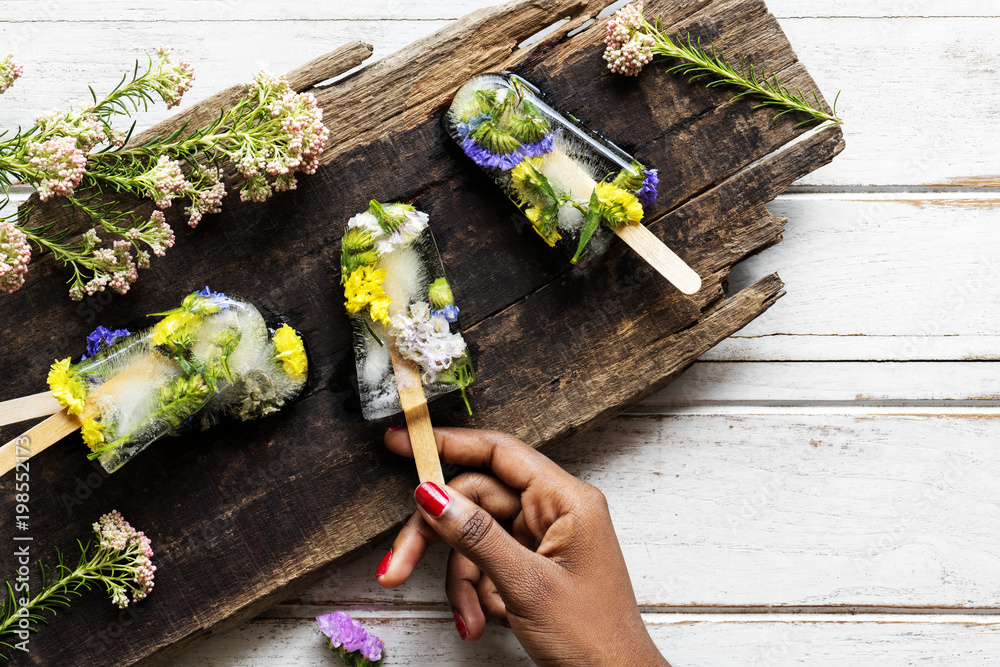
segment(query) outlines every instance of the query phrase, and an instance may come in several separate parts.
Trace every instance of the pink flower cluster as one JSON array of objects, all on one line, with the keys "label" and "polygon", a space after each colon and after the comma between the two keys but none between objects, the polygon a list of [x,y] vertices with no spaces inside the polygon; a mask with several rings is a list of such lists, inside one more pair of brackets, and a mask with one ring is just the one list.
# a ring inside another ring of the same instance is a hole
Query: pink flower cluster
[{"label": "pink flower cluster", "polygon": [[277,125],[265,142],[246,143],[233,153],[236,168],[247,180],[241,192],[241,200],[263,201],[271,195],[272,189],[264,174],[274,176],[273,187],[278,191],[295,189],[297,183],[294,172],[314,174],[330,132],[322,122],[323,112],[312,93],[297,93],[289,87],[284,77],[262,71],[257,73],[248,88],[249,95],[258,97],[271,120],[266,125]]},{"label": "pink flower cluster", "polygon": [[40,115],[35,118],[35,123],[39,128],[41,136],[47,136],[51,135],[73,137],[76,141],[76,145],[83,153],[87,153],[98,144],[109,140],[95,113],[93,107],[87,107],[78,111],[73,109],[62,111],[56,109]]},{"label": "pink flower cluster", "polygon": [[226,195],[225,184],[221,181],[222,173],[217,169],[200,169],[191,176],[192,183],[187,193],[192,203],[185,209],[185,214],[189,216],[188,225],[193,228],[197,226],[205,214],[217,213],[221,211],[221,201]]},{"label": "pink flower cluster", "polygon": [[71,136],[56,136],[41,142],[28,142],[25,155],[30,174],[38,183],[37,187],[40,199],[44,202],[54,195],[68,195],[80,184],[86,165],[86,155],[77,146],[77,139]]},{"label": "pink flower cluster", "polygon": [[89,297],[109,286],[123,296],[127,293],[132,283],[136,281],[138,276],[136,263],[131,254],[132,242],[125,239],[119,239],[114,241],[112,248],[99,248],[93,251],[93,264],[94,276],[83,287]]},{"label": "pink flower cluster", "polygon": [[[123,565],[134,573],[132,592],[133,602],[138,602],[147,596],[153,588],[154,573],[157,568],[152,563],[153,552],[150,539],[141,531],[136,531],[116,510],[100,517],[99,521],[93,524],[93,528],[99,540],[99,548],[121,552],[129,560]],[[112,599],[120,608],[124,608],[129,604],[124,587],[112,586]]]},{"label": "pink flower cluster", "polygon": [[632,5],[627,5],[613,15],[607,25],[607,34],[605,38],[606,49],[603,57],[608,63],[608,68],[613,72],[629,76],[636,76],[653,58],[652,49],[654,42],[653,36],[642,31],[645,21],[642,14],[643,2]]},{"label": "pink flower cluster", "polygon": [[20,288],[24,282],[24,276],[31,258],[31,251],[24,233],[8,221],[0,221],[0,291],[11,293]]},{"label": "pink flower cluster", "polygon": [[157,61],[154,65],[150,75],[156,82],[155,88],[169,109],[180,104],[181,98],[193,85],[194,77],[193,67],[184,59],[173,60],[170,49],[162,46],[156,50]]},{"label": "pink flower cluster", "polygon": [[23,71],[22,66],[14,61],[13,54],[7,54],[4,58],[0,59],[0,94],[4,93],[13,85],[14,81],[22,75]]},{"label": "pink flower cluster", "polygon": [[142,183],[158,208],[163,209],[170,207],[172,199],[179,197],[190,187],[190,183],[186,180],[179,161],[172,159],[166,155],[161,155],[154,166],[136,180]]},{"label": "pink flower cluster", "polygon": [[[155,255],[161,257],[165,255],[165,250],[173,246],[175,241],[175,237],[172,229],[166,221],[164,214],[160,211],[154,211],[151,216],[147,229],[138,236],[149,245]],[[134,229],[132,231],[138,231]]]}]

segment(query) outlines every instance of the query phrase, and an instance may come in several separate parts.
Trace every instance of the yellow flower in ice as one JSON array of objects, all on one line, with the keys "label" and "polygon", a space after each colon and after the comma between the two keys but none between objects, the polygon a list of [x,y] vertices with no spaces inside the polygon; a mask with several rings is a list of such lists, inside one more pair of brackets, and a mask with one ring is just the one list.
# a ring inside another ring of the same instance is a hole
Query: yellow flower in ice
[{"label": "yellow flower in ice", "polygon": [[607,182],[599,182],[595,188],[597,198],[600,203],[602,216],[609,225],[615,228],[625,224],[635,224],[641,221],[643,217],[643,209],[636,196],[624,189]]},{"label": "yellow flower in ice", "polygon": [[283,324],[274,334],[273,339],[276,351],[275,359],[281,361],[285,371],[288,375],[297,380],[303,379],[308,367],[308,362],[302,339],[296,331],[287,324]]},{"label": "yellow flower in ice", "polygon": [[388,307],[391,301],[382,288],[382,283],[386,278],[386,269],[374,269],[370,266],[361,266],[350,274],[345,284],[346,309],[350,313],[358,313],[370,306],[372,318],[388,325]]},{"label": "yellow flower in ice", "polygon": [[524,159],[510,172],[511,178],[511,185],[520,200],[525,203],[537,205],[544,204],[551,200],[541,192],[541,175],[538,170],[542,161],[542,157]]},{"label": "yellow flower in ice", "polygon": [[69,414],[79,415],[83,412],[87,390],[80,380],[75,377],[75,371],[70,371],[70,357],[62,360],[58,360],[52,364],[48,377],[48,383],[53,394],[60,404],[67,408]]},{"label": "yellow flower in ice", "polygon": [[154,346],[164,345],[171,339],[181,334],[189,332],[201,319],[201,315],[186,311],[179,311],[168,315],[162,319],[154,326],[151,339]]},{"label": "yellow flower in ice", "polygon": [[391,298],[387,296],[374,300],[371,304],[369,312],[373,320],[381,323],[386,326],[388,326],[390,319],[388,312],[389,305],[391,304]]},{"label": "yellow flower in ice", "polygon": [[83,425],[81,431],[82,438],[92,452],[97,452],[106,441],[104,435],[105,426],[100,422],[88,417],[83,420]]},{"label": "yellow flower in ice", "polygon": [[538,223],[543,212],[537,207],[532,207],[525,210],[525,214],[532,223],[533,228],[546,243],[551,247],[562,238],[553,224],[547,235]]}]

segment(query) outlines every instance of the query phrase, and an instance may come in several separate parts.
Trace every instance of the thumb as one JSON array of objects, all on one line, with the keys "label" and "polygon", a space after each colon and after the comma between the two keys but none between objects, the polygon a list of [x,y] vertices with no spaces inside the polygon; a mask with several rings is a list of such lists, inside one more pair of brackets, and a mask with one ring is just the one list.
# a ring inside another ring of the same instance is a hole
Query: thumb
[{"label": "thumb", "polygon": [[517,596],[533,580],[537,586],[538,578],[529,576],[554,565],[551,561],[526,548],[518,542],[485,510],[454,489],[428,481],[417,487],[414,498],[426,522],[454,549],[468,558],[491,578],[499,591]]}]

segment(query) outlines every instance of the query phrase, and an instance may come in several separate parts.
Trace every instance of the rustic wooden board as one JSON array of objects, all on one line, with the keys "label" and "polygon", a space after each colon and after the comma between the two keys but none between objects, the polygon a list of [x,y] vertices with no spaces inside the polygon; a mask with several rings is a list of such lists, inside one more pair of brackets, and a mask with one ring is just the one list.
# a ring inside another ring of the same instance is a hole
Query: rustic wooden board
[{"label": "rustic wooden board", "polygon": [[[343,224],[371,198],[411,201],[430,213],[482,380],[473,391],[474,418],[464,417],[455,398],[442,399],[432,407],[437,422],[510,430],[535,446],[549,445],[599,423],[669,382],[701,354],[764,311],[782,294],[781,280],[772,275],[726,299],[722,288],[733,263],[778,241],[784,224],[764,207],[792,181],[830,161],[844,146],[839,128],[814,134],[775,154],[803,132],[788,117],[776,121],[723,91],[709,91],[651,69],[636,81],[609,76],[600,57],[603,22],[567,40],[564,34],[598,12],[603,2],[517,2],[477,13],[333,85],[314,87],[333,135],[322,168],[296,190],[257,207],[229,200],[225,212],[190,232],[175,218],[179,246],[145,275],[128,298],[96,298],[72,305],[62,293],[63,271],[44,259],[35,263],[29,286],[0,303],[5,398],[37,391],[52,358],[78,350],[83,337],[98,323],[120,324],[170,306],[181,294],[204,285],[248,297],[291,320],[308,340],[313,374],[307,393],[284,414],[261,423],[237,425],[161,443],[107,480],[84,459],[79,442],[54,447],[32,462],[32,529],[38,557],[72,545],[97,515],[115,506],[154,539],[159,569],[156,592],[133,612],[121,615],[96,595],[89,595],[33,639],[25,664],[154,664],[209,635],[226,629],[295,592],[327,563],[349,559],[412,512],[413,467],[385,453],[380,436],[388,422],[362,422],[352,382],[350,331],[333,274]],[[525,228],[510,224],[510,205],[445,139],[438,117],[454,92],[471,74],[508,65],[542,87],[556,103],[661,171],[661,198],[648,224],[702,274],[706,286],[698,296],[686,298],[655,277],[621,244],[614,245],[597,266],[568,272]],[[698,35],[805,88],[813,84],[764,4],[757,1],[650,2],[648,11],[676,31]],[[515,46],[544,25],[568,14],[575,18],[529,52]],[[2,517],[0,540],[12,538],[12,516]],[[38,206],[35,215],[59,215],[56,207]],[[330,76],[319,69],[304,87]]]}]

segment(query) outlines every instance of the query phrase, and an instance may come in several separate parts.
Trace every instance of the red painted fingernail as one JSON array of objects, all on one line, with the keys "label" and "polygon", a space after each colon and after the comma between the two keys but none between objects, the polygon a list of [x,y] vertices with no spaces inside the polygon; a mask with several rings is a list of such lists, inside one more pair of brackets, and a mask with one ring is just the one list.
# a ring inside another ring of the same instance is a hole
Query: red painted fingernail
[{"label": "red painted fingernail", "polygon": [[434,518],[440,517],[445,510],[450,500],[446,491],[436,483],[428,481],[418,486],[415,492],[415,499],[418,505]]},{"label": "red painted fingernail", "polygon": [[503,623],[507,628],[511,628],[511,625],[509,619],[505,618],[503,622]]},{"label": "red painted fingernail", "polygon": [[463,640],[468,636],[469,632],[465,622],[461,615],[457,609],[453,609],[453,616],[456,627],[458,632]]},{"label": "red painted fingernail", "polygon": [[388,427],[387,431],[391,432],[402,431],[400,430],[405,430],[407,428],[404,426],[391,426],[389,427]]},{"label": "red painted fingernail", "polygon": [[378,567],[376,573],[376,577],[380,578],[386,574],[392,555],[392,551],[391,548],[383,558]]}]

